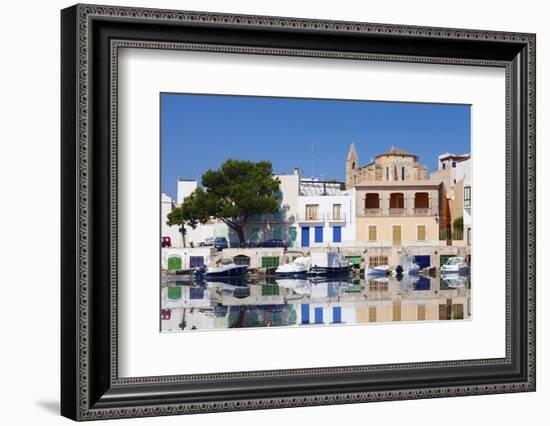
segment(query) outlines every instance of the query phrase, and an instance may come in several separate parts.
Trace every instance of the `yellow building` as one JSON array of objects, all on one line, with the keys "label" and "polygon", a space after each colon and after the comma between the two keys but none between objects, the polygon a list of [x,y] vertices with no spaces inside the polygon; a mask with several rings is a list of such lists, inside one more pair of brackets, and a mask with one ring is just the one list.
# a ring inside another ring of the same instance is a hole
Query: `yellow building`
[{"label": "yellow building", "polygon": [[[354,187],[356,191],[356,230],[357,240],[367,247],[369,261],[373,267],[377,263],[398,264],[401,256],[406,255],[423,256],[423,263],[433,265],[439,263],[436,257],[439,244],[439,212],[441,182],[429,179],[426,172],[426,166],[419,164],[418,156],[394,147],[387,151],[378,155],[367,165],[359,167],[359,159],[353,143],[349,150],[346,165],[346,183],[349,188]],[[371,261],[377,255],[383,259]]]}]

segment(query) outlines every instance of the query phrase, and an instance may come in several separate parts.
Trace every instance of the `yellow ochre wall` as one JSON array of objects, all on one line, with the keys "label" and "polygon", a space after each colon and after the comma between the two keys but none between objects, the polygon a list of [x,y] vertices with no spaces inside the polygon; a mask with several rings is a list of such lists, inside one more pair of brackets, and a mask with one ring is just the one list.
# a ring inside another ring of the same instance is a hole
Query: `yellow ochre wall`
[{"label": "yellow ochre wall", "polygon": [[[356,226],[357,240],[364,241],[368,241],[368,225],[377,225],[377,242],[386,245],[392,245],[392,225],[401,225],[401,245],[407,245],[419,243],[426,244],[430,242],[437,244],[439,237],[439,226],[435,217],[417,216],[419,217],[401,216],[378,217],[375,216],[371,217],[358,217]],[[426,225],[426,240],[422,242],[417,240],[417,225]]]}]

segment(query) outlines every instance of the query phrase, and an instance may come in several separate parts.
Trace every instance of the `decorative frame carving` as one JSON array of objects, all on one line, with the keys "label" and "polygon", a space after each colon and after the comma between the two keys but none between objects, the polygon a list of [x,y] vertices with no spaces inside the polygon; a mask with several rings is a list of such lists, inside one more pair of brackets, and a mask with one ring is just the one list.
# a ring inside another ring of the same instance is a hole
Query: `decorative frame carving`
[{"label": "decorative frame carving", "polygon": [[[63,218],[62,252],[62,415],[78,420],[148,416],[392,400],[528,391],[535,391],[535,36],[531,34],[255,16],[118,7],[79,5],[62,11],[62,147],[63,180],[62,185]],[[118,49],[122,47],[185,50],[283,56],[304,56],[324,58],[503,67],[506,71],[506,234],[506,358],[491,359],[399,364],[137,378],[119,378],[117,372],[117,157],[117,121]],[[135,38],[135,32],[125,32],[124,24],[139,23],[143,30],[155,33],[168,26],[191,29],[220,28],[236,32],[244,30],[270,31],[298,38],[303,34],[349,35],[351,42],[349,50],[211,43],[170,39],[170,33],[160,34],[158,41]],[[250,381],[265,391],[248,397],[220,393],[208,398],[197,390],[197,397],[168,398],[163,389],[187,385],[208,393],[205,389],[235,379]],[[384,40],[423,45],[436,49],[436,44],[479,47],[470,57],[428,55],[421,45],[417,56],[384,51]],[[445,374],[453,369],[472,369],[476,367],[499,368],[516,372],[515,379],[472,382],[466,385],[449,384]],[[286,394],[275,386],[268,397],[264,388],[279,378],[328,382],[335,376],[349,378],[349,385],[336,392],[322,391],[322,384],[311,393],[289,389]],[[363,389],[355,385],[357,378],[387,372],[395,374],[397,386],[377,389],[371,381]],[[399,376],[414,370],[430,372],[437,386],[404,386]],[[355,37],[376,40],[371,51],[355,51],[353,45]],[[109,264],[98,266],[95,254],[99,243],[109,254]],[[105,162],[107,158],[108,181],[97,180],[98,158]],[[110,122],[105,134],[94,130],[101,117]],[[98,236],[96,228],[108,227],[109,238]],[[110,189],[104,200],[95,192],[98,187]],[[106,46],[100,31],[111,32]],[[511,262],[512,254],[524,253],[518,262]],[[98,275],[109,278],[108,283],[98,284]],[[108,304],[109,309],[98,310],[97,302]],[[108,110],[100,100],[109,101]],[[518,201],[519,211],[512,210]],[[97,348],[90,343],[99,341]]]}]

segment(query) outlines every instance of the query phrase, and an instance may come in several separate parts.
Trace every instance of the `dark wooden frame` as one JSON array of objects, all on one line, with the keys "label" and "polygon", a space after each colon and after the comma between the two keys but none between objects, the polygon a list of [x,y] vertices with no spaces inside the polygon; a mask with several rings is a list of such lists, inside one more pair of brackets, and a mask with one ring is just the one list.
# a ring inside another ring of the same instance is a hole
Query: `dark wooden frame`
[{"label": "dark wooden frame", "polygon": [[[62,39],[62,122],[62,198],[61,369],[61,414],[75,420],[269,408],[526,391],[535,391],[535,35],[528,34],[252,16],[81,5],[77,5],[61,11]],[[507,123],[506,220],[507,338],[506,358],[372,366],[353,366],[187,376],[149,377],[122,379],[117,375],[116,200],[116,70],[117,48],[126,46],[171,49],[219,50],[245,54],[249,53],[327,57],[355,60],[382,60],[505,67],[507,77]]]}]

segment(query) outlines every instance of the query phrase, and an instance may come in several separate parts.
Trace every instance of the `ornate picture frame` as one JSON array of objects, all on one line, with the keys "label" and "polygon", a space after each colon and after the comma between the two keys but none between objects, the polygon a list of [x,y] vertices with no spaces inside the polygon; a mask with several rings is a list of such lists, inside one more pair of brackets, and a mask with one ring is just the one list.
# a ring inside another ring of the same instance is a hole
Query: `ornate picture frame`
[{"label": "ornate picture frame", "polygon": [[[88,5],[76,5],[61,12],[62,86],[62,182],[62,232],[61,333],[62,337],[61,414],[75,420],[85,420],[258,409],[530,391],[535,391],[535,34],[270,17]],[[506,71],[506,354],[503,358],[299,369],[168,376],[121,378],[118,373],[117,271],[118,247],[117,125],[118,51],[122,47],[205,51],[262,55],[498,67]]]}]

